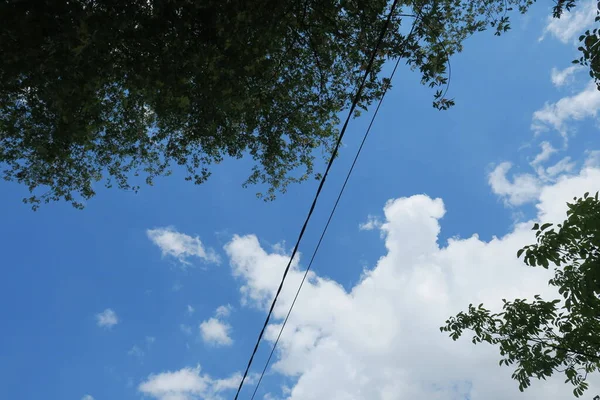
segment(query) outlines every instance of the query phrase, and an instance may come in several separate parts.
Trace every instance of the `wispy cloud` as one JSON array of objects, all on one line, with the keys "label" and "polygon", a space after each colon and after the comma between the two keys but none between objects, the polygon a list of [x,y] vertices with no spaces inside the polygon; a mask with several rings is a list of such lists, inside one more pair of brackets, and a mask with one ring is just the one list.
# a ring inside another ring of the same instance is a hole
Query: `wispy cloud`
[{"label": "wispy cloud", "polygon": [[579,65],[573,65],[568,67],[561,70],[555,69],[557,68],[552,68],[551,73],[551,78],[552,82],[556,87],[560,87],[573,81],[573,75],[584,68]]},{"label": "wispy cloud", "polygon": [[555,129],[566,139],[570,129],[568,122],[581,120],[591,117],[595,118],[600,110],[600,92],[595,84],[592,80],[584,89],[575,95],[562,98],[554,103],[546,103],[543,108],[533,113],[532,129],[537,133],[546,131],[550,128]]},{"label": "wispy cloud", "polygon": [[541,150],[541,152],[537,154],[533,161],[531,162],[531,166],[536,167],[550,158],[552,154],[556,153],[557,151],[549,142],[545,141],[540,144]]},{"label": "wispy cloud", "polygon": [[582,1],[581,3],[570,12],[564,12],[562,16],[558,19],[551,16],[548,17],[546,26],[543,34],[540,40],[543,40],[548,33],[559,40],[564,43],[568,43],[572,41],[583,32],[587,28],[593,25],[596,14],[595,9],[595,0]]},{"label": "wispy cloud", "polygon": [[215,312],[215,315],[222,318],[227,317],[230,315],[233,308],[230,304],[226,304],[228,305],[222,305],[217,308]]},{"label": "wispy cloud", "polygon": [[503,162],[495,167],[488,177],[488,181],[494,193],[502,198],[507,205],[514,206],[518,206],[536,200],[541,190],[541,183],[537,176],[527,173],[514,175],[511,182],[507,175],[512,167],[511,162]]},{"label": "wispy cloud", "polygon": [[184,265],[189,265],[192,263],[188,260],[192,257],[196,257],[206,262],[215,263],[219,263],[221,258],[210,248],[205,248],[198,236],[193,237],[177,231],[172,227],[161,227],[163,228],[148,229],[146,232],[149,239],[160,248],[163,256],[172,257],[176,259]]},{"label": "wispy cloud", "polygon": [[97,326],[106,328],[111,329],[114,325],[118,324],[119,320],[116,313],[112,309],[108,308],[103,311],[103,312],[96,314]]},{"label": "wispy cloud", "polygon": [[364,230],[368,231],[380,228],[382,223],[378,217],[372,215],[368,215],[367,220],[366,222],[362,223],[359,224],[359,230]]},{"label": "wispy cloud", "polygon": [[572,172],[575,168],[576,165],[575,162],[571,161],[571,157],[565,157],[553,165],[549,166],[544,170],[545,174],[544,179],[552,179],[558,176],[568,173]]},{"label": "wispy cloud", "polygon": [[600,168],[600,150],[587,150],[586,153],[587,157],[584,166],[586,168]]}]

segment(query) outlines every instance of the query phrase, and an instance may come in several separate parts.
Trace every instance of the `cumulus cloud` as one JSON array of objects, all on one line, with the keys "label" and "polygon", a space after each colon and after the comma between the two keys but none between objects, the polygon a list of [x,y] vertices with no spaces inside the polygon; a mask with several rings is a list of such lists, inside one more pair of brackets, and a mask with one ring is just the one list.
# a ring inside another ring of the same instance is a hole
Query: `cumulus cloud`
[{"label": "cumulus cloud", "polygon": [[[224,246],[226,252],[233,268],[233,276],[246,278],[245,283],[241,286],[240,291],[242,296],[241,301],[242,305],[248,304],[263,308],[270,304],[274,294],[273,287],[277,287],[281,278],[283,271],[289,260],[289,255],[276,251],[269,254],[258,245],[258,239],[254,236],[242,236],[234,235],[234,239]],[[290,270],[297,270],[300,254],[298,253],[291,265]],[[262,263],[261,267],[256,265],[255,259],[260,259]],[[260,267],[260,273],[255,272]],[[257,246],[261,250],[257,252]]]},{"label": "cumulus cloud", "polygon": [[233,341],[230,336],[231,326],[217,318],[210,318],[204,321],[200,325],[200,331],[202,339],[205,343],[217,346],[227,346],[232,345]]},{"label": "cumulus cloud", "polygon": [[222,392],[237,388],[241,379],[241,375],[237,373],[225,379],[214,379],[206,374],[202,374],[199,366],[192,368],[184,368],[174,372],[169,371],[158,374],[152,374],[143,382],[138,386],[138,390],[145,395],[158,400],[194,400],[198,399],[209,400],[219,399]]},{"label": "cumulus cloud", "polygon": [[193,237],[176,231],[173,227],[161,227],[163,228],[149,229],[146,231],[148,238],[156,245],[160,248],[163,256],[169,256],[175,258],[184,265],[191,265],[189,258],[196,257],[206,262],[219,263],[221,258],[210,248],[205,248],[198,236]]},{"label": "cumulus cloud", "polygon": [[119,320],[116,313],[112,309],[108,308],[103,311],[103,312],[96,314],[97,326],[106,328],[111,329],[114,325],[118,324]]},{"label": "cumulus cloud", "polygon": [[[476,235],[463,239],[449,239],[447,243],[440,243],[438,239],[442,227],[440,221],[447,211],[442,200],[420,195],[388,201],[384,208],[384,218],[380,228],[387,251],[349,292],[336,281],[310,273],[279,344],[277,360],[272,369],[294,381],[289,393],[282,394],[290,400],[343,399],[370,399],[503,400],[508,398],[557,400],[572,397],[571,389],[558,375],[548,381],[536,382],[522,394],[511,376],[512,368],[498,366],[499,353],[495,347],[482,345],[474,347],[467,338],[454,342],[438,329],[450,315],[466,308],[469,303],[483,303],[495,310],[501,308],[501,299],[530,298],[536,293],[549,298],[556,295],[547,284],[552,271],[527,267],[515,257],[517,249],[536,240],[531,228],[534,221],[519,223],[505,236],[484,241]],[[241,281],[243,288],[241,295],[250,304],[266,311],[264,297],[269,298],[276,289],[280,273],[287,260],[265,250],[255,235],[235,236],[225,247],[233,272]],[[577,196],[600,189],[600,169],[585,167],[577,175],[560,177],[552,184],[540,185],[535,192],[537,212],[536,221],[560,221],[565,218],[566,202]],[[303,272],[297,262],[290,273],[274,312],[274,322],[268,328],[265,338],[274,342]],[[591,377],[590,394],[595,394],[600,388],[597,374]]]},{"label": "cumulus cloud", "polygon": [[584,89],[575,95],[562,98],[554,103],[546,103],[542,109],[534,112],[533,117],[532,128],[536,133],[546,131],[550,128],[555,129],[566,139],[570,129],[568,123],[572,121],[579,121],[591,117],[595,118],[600,108],[600,92],[593,81],[590,81]]},{"label": "cumulus cloud", "polygon": [[596,14],[595,0],[590,0],[583,2],[569,12],[565,11],[559,19],[548,16],[547,23],[540,41],[544,39],[545,35],[550,34],[562,42],[567,43],[575,41],[575,38],[582,34],[587,28],[593,25]]},{"label": "cumulus cloud", "polygon": [[[229,304],[218,306],[215,312],[215,317],[210,318],[202,322],[199,327],[201,336],[204,342],[211,345],[220,346],[227,346],[232,345],[233,341],[230,335],[232,329],[230,325],[222,320],[230,316],[233,307]],[[182,325],[182,331],[187,334],[188,332],[187,326],[184,330],[184,325]]]}]

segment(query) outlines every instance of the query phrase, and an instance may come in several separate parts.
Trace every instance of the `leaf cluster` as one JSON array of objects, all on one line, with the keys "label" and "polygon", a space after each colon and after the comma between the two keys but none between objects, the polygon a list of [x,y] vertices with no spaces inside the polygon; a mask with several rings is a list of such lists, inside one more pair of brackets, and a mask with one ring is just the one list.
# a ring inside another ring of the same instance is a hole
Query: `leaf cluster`
[{"label": "leaf cluster", "polygon": [[[142,181],[152,185],[156,177],[167,175],[178,165],[186,171],[186,179],[198,184],[205,182],[213,168],[226,157],[249,157],[255,162],[245,184],[263,184],[262,198],[273,199],[278,192],[284,192],[289,184],[315,177],[314,162],[319,153],[327,160],[338,136],[338,113],[349,108],[392,3],[385,0],[301,0],[132,0],[124,2],[109,0],[73,0],[66,2],[18,0],[0,0],[0,170],[4,179],[25,185],[32,195],[24,200],[35,208],[44,203],[63,199],[80,208],[96,193],[98,183],[136,191]],[[465,38],[492,25],[498,34],[509,29],[507,13],[514,6],[524,13],[533,1],[525,0],[400,0],[389,30],[380,47],[358,104],[362,111],[381,96],[388,82],[379,75],[385,61],[401,57],[421,74],[422,82],[435,89],[434,106],[445,110],[455,102],[446,96],[449,82],[449,58],[461,50]],[[405,34],[414,23],[413,35]]]},{"label": "leaf cluster", "polygon": [[520,249],[517,254],[530,267],[554,268],[554,276],[548,284],[556,288],[562,298],[545,301],[537,294],[532,301],[518,299],[511,301],[503,300],[503,311],[494,314],[481,304],[477,307],[469,305],[468,310],[448,319],[445,326],[440,328],[442,332],[448,332],[452,339],[457,340],[467,330],[473,332],[472,342],[476,344],[484,342],[498,346],[501,357],[499,365],[516,365],[512,376],[518,383],[521,391],[531,385],[531,378],[545,379],[557,372],[563,373],[567,382],[574,386],[573,393],[579,398],[588,387],[587,375],[600,369],[600,203],[597,192],[593,197],[586,193],[583,197],[574,199],[573,203],[568,203],[567,219],[561,224],[554,225],[550,223],[533,225],[537,242]]}]

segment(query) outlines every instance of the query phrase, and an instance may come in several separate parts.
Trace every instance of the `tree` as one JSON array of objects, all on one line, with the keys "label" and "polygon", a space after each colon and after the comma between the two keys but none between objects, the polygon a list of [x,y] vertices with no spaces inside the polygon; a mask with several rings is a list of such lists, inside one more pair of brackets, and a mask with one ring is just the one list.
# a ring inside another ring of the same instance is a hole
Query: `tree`
[{"label": "tree", "polygon": [[467,330],[474,332],[473,343],[487,342],[499,347],[501,358],[499,363],[507,365],[517,364],[512,377],[517,380],[521,391],[529,386],[531,378],[545,379],[556,372],[564,373],[566,381],[574,385],[574,393],[578,398],[587,388],[586,376],[600,369],[600,202],[597,194],[590,197],[587,193],[581,198],[575,198],[573,203],[568,204],[567,219],[554,227],[552,223],[534,224],[537,242],[518,251],[517,256],[522,257],[528,266],[554,267],[554,276],[548,283],[556,288],[563,299],[544,300],[537,294],[532,302],[521,298],[511,301],[503,300],[503,312],[492,313],[481,305],[477,306],[469,305],[467,312],[462,312],[446,321],[446,325],[440,328],[442,332],[449,332],[452,339],[457,340]]},{"label": "tree", "polygon": [[[284,191],[289,183],[303,181],[315,175],[313,168],[316,153],[321,150],[326,159],[337,136],[338,113],[348,108],[391,3],[386,0],[331,0],[327,1],[265,0],[248,1],[232,0],[76,0],[66,1],[0,0],[0,163],[4,179],[26,185],[32,195],[24,200],[35,208],[42,203],[63,199],[78,207],[95,194],[95,182],[136,190],[142,180],[151,185],[155,177],[169,174],[173,165],[181,165],[187,172],[186,179],[202,184],[210,175],[210,166],[227,157],[251,157],[256,161],[246,184],[266,183],[265,199],[272,199],[278,191]],[[435,92],[434,106],[444,110],[453,104],[442,89],[448,84],[448,57],[461,50],[466,37],[492,25],[498,34],[509,29],[507,13],[514,7],[525,13],[533,0],[402,0],[385,37],[358,105],[362,110],[381,96],[387,81],[378,75],[385,60],[402,57],[421,74],[422,83],[441,89]],[[581,62],[598,68],[593,38],[584,40],[587,49]],[[555,15],[574,6],[574,1],[557,1]],[[410,36],[401,27],[416,24]]]}]

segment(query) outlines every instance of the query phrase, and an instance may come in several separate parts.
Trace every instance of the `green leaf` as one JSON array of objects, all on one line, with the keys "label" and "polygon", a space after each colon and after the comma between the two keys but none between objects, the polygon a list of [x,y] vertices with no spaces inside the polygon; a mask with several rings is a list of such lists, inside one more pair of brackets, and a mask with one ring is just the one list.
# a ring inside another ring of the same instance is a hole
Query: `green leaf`
[{"label": "green leaf", "polygon": [[516,365],[512,376],[518,383],[521,391],[529,387],[531,378],[545,379],[562,368],[566,383],[573,385],[575,396],[582,396],[589,386],[580,371],[596,371],[600,354],[596,351],[600,334],[600,325],[596,322],[600,305],[597,284],[600,280],[596,266],[600,264],[600,242],[594,239],[600,236],[600,200],[585,193],[581,198],[575,198],[568,206],[567,218],[563,224],[557,224],[554,230],[549,230],[550,222],[533,228],[538,230],[536,243],[522,248],[517,253],[517,257],[524,255],[527,265],[549,268],[551,262],[555,263],[554,276],[548,283],[555,288],[564,299],[564,307],[560,299],[545,300],[539,295],[535,295],[532,301],[521,299],[510,301],[503,299],[503,312],[490,317],[477,311],[483,306],[459,313],[450,328],[450,333],[459,336],[463,331],[470,330],[476,334],[474,344],[484,340],[499,346],[501,358],[498,365]]}]

